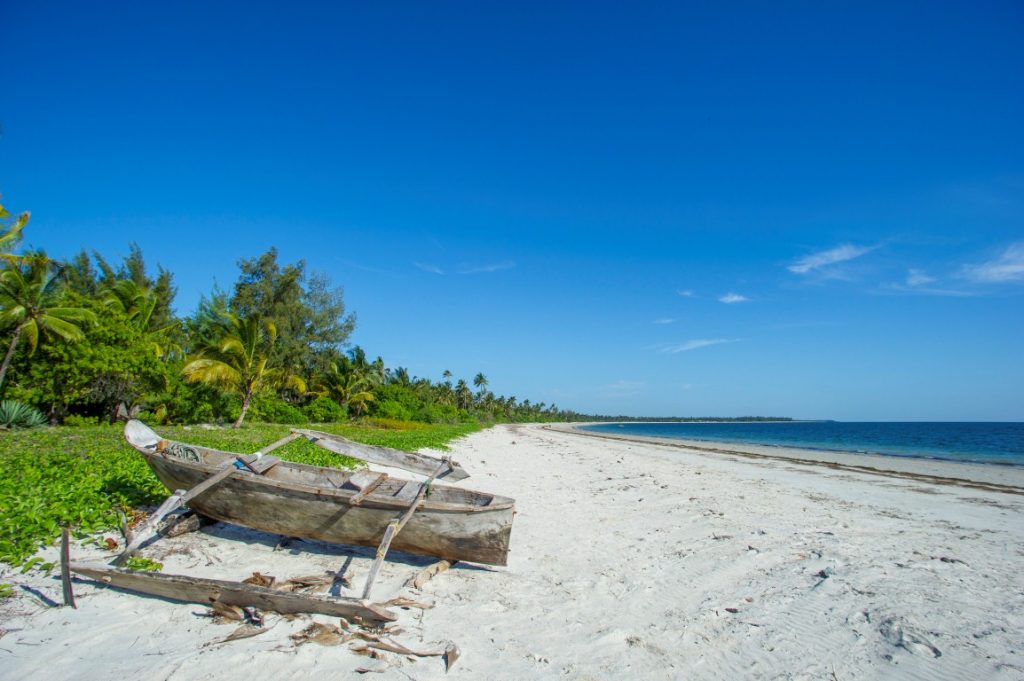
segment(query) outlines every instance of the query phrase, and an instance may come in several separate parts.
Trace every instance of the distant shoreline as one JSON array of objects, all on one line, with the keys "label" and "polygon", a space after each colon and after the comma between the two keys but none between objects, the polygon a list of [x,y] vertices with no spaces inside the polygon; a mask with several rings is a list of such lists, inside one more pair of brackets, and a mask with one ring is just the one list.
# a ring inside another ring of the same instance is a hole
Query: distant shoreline
[{"label": "distant shoreline", "polygon": [[550,424],[549,428],[582,436],[653,444],[720,455],[729,455],[752,459],[775,460],[799,465],[814,466],[868,473],[885,476],[914,479],[938,484],[957,485],[1015,494],[1024,495],[1024,466],[1010,464],[969,462],[942,459],[772,445],[740,443],[722,441],[667,438],[629,434],[604,433],[585,430],[581,426],[602,424],[601,423]]}]

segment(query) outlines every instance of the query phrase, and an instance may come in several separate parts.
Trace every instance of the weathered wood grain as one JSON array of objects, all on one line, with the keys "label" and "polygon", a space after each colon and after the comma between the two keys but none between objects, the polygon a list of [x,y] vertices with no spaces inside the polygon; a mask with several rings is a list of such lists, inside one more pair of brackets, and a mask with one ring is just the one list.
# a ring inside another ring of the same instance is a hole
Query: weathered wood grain
[{"label": "weathered wood grain", "polygon": [[448,459],[439,459],[430,456],[384,447],[357,443],[336,435],[305,429],[295,429],[291,432],[300,434],[324,449],[372,463],[399,468],[424,475],[429,475],[444,461],[449,462],[450,468],[437,477],[455,482],[466,478],[470,475],[457,463]]},{"label": "weathered wood grain", "polygon": [[449,569],[454,563],[446,560],[442,560],[428,566],[412,577],[406,584],[416,589],[420,589],[435,576]]},{"label": "weathered wood grain", "polygon": [[116,568],[98,564],[71,562],[68,567],[72,572],[97,580],[114,587],[178,601],[207,604],[215,602],[242,607],[250,606],[285,614],[319,614],[349,618],[360,618],[365,622],[377,623],[395,621],[396,615],[385,608],[362,599],[328,597],[319,595],[285,592],[244,583]]},{"label": "weathered wood grain", "polygon": [[69,556],[70,546],[70,532],[68,527],[63,527],[61,533],[60,567],[63,601],[64,605],[77,609],[70,577],[70,560]]},{"label": "weathered wood grain", "polygon": [[358,506],[388,478],[388,475],[384,473],[379,473],[376,478],[365,485],[360,492],[359,492],[350,499],[350,504]]}]

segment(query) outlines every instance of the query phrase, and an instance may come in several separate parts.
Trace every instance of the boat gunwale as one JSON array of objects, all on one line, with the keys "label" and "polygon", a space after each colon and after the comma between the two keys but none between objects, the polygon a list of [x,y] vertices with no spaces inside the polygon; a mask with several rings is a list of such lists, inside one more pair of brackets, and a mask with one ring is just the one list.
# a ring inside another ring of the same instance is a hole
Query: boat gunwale
[{"label": "boat gunwale", "polygon": [[[448,485],[437,485],[491,497],[492,503],[482,506],[459,503],[431,501],[429,497],[422,502],[421,510],[443,513],[481,513],[514,509],[515,500],[509,497],[459,488]],[[337,501],[350,505],[351,498],[358,494],[358,490],[333,489],[323,486],[292,481],[273,479],[252,475],[251,480],[259,484],[312,495],[320,499],[334,497]],[[174,465],[212,475],[220,470],[219,466],[183,460],[126,440],[130,446],[149,460],[155,458]],[[371,492],[361,503],[359,507],[403,510],[408,508],[408,500],[396,499],[375,495]],[[224,456],[227,461],[243,455],[237,453],[161,438],[168,445],[178,444],[207,453]],[[281,460],[278,466],[315,471],[326,469],[346,473],[351,472],[344,469]],[[229,480],[250,480],[248,476],[230,476]],[[410,482],[419,482],[409,478],[390,478]]]}]

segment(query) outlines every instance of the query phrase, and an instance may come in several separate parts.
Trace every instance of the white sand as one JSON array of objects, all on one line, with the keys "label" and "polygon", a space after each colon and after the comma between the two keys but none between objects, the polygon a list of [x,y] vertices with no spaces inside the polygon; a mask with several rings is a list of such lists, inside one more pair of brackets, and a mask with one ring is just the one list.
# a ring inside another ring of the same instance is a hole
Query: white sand
[{"label": "white sand", "polygon": [[[436,647],[451,639],[463,653],[448,675],[438,658],[409,659],[389,654],[383,663],[354,655],[346,647],[294,646],[288,636],[310,622],[268,616],[269,631],[255,638],[212,646],[234,628],[196,616],[206,608],[119,593],[78,583],[79,610],[45,607],[25,591],[0,607],[0,679],[270,679],[347,678],[361,665],[386,669],[368,678],[397,679],[740,679],[1024,679],[1024,495],[771,459],[742,457],[643,442],[614,441],[532,426],[511,426],[481,432],[456,443],[453,455],[474,475],[459,485],[516,497],[519,511],[513,531],[510,566],[497,569],[457,566],[414,593],[400,584],[429,560],[404,556],[386,565],[374,597],[379,600],[401,593],[436,605],[428,611],[398,610],[404,632],[395,637],[410,647]],[[283,578],[337,569],[350,557],[352,582],[361,587],[372,553],[300,541],[275,553],[276,537],[216,525],[202,532],[158,542],[144,552],[165,562],[165,571],[239,580],[256,570]],[[59,601],[58,581],[3,571],[0,581],[30,585]],[[75,547],[77,557],[97,556],[95,548]]]}]

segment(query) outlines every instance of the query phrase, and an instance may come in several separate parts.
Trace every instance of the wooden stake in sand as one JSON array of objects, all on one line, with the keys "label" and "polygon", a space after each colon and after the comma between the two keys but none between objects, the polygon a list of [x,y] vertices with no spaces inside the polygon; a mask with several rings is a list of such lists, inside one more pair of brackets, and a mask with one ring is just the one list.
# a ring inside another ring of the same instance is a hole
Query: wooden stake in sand
[{"label": "wooden stake in sand", "polygon": [[69,564],[70,564],[69,555],[70,533],[68,527],[63,527],[61,533],[61,541],[60,564],[62,588],[64,605],[77,609],[71,582]]},{"label": "wooden stake in sand", "polygon": [[377,550],[375,559],[372,565],[365,584],[362,595],[362,599],[368,599],[374,582],[394,537],[400,532],[423,502],[432,482],[440,475],[451,468],[451,463],[445,460],[420,486],[417,494],[401,517],[390,522],[387,527],[380,545]]}]

